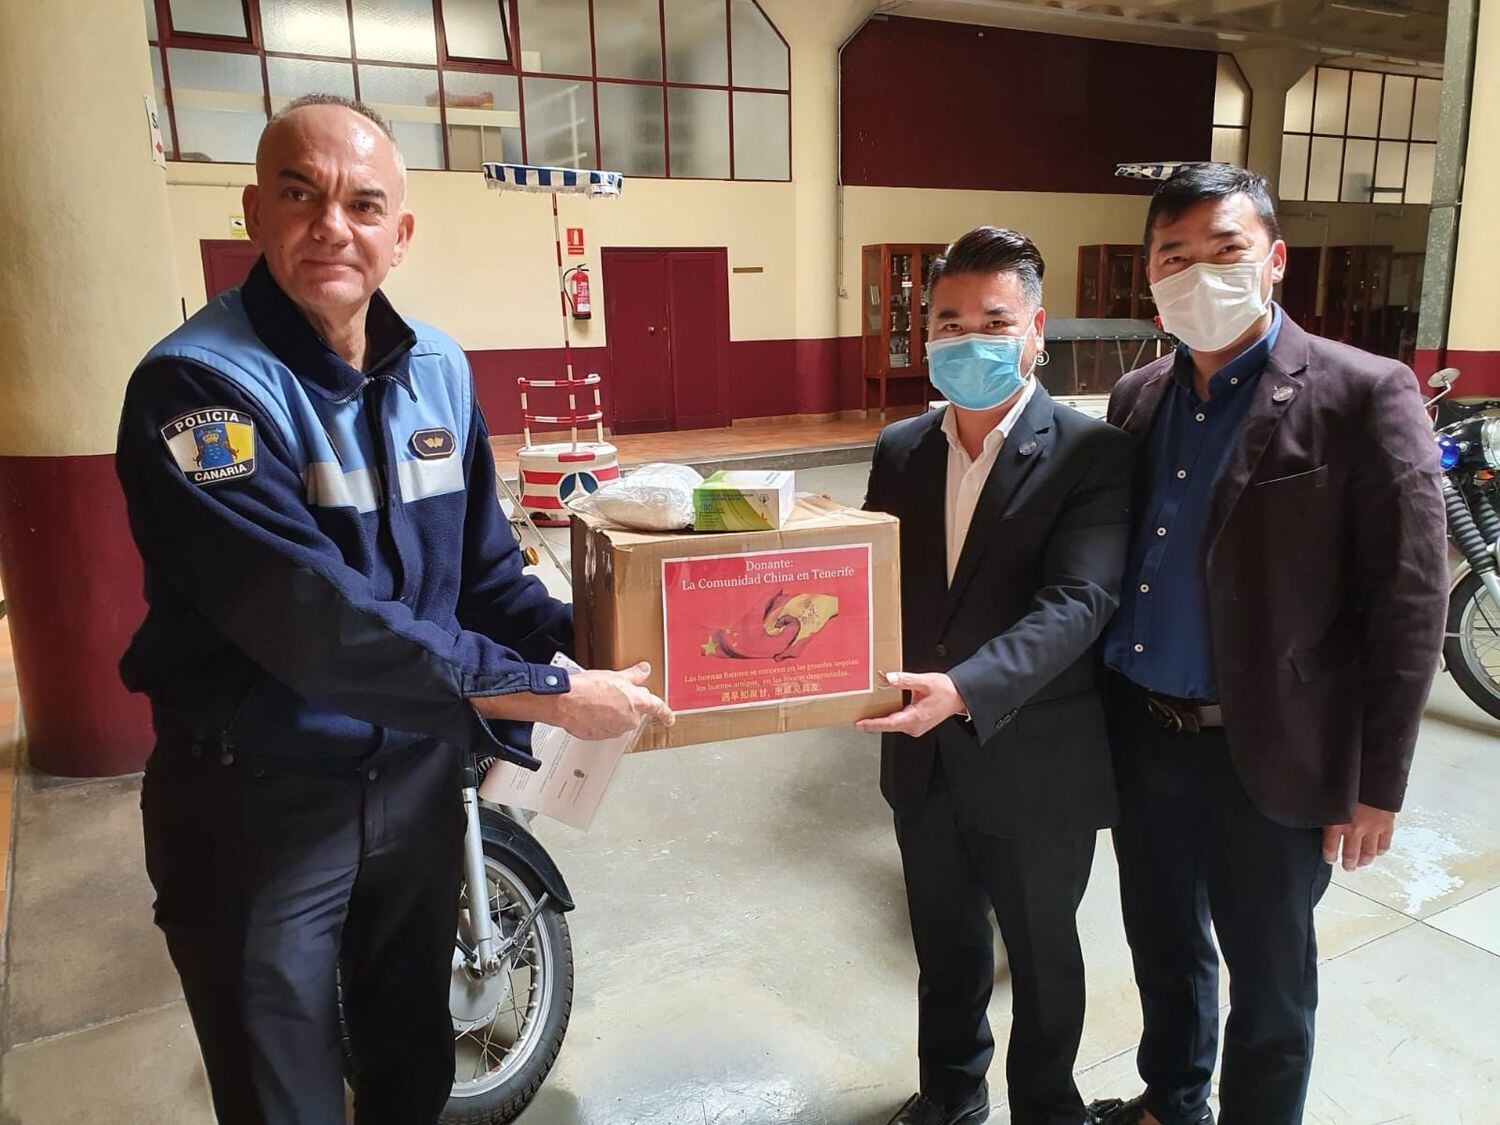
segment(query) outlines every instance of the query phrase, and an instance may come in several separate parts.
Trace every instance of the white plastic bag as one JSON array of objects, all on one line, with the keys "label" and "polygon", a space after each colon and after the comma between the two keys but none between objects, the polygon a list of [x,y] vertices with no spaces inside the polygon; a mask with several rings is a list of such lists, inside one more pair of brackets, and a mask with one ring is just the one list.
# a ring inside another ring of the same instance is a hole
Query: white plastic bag
[{"label": "white plastic bag", "polygon": [[619,480],[603,485],[596,491],[573,502],[571,508],[597,514],[620,526],[640,530],[665,531],[686,529],[694,522],[693,491],[705,479],[691,467],[668,463],[653,463],[641,466]]}]

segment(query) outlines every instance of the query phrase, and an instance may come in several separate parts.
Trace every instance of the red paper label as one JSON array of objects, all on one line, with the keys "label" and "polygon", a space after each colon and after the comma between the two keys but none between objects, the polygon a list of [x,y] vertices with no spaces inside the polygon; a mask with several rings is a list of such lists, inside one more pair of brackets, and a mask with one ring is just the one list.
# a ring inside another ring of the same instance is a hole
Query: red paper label
[{"label": "red paper label", "polygon": [[666,701],[673,710],[683,712],[744,707],[869,692],[873,687],[872,569],[870,544],[781,550],[662,561]]}]

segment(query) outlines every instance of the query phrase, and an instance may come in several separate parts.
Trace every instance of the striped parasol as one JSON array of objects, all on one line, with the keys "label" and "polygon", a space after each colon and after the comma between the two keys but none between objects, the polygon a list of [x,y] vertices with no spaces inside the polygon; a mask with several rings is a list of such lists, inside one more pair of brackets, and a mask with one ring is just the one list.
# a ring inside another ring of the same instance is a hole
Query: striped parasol
[{"label": "striped parasol", "polygon": [[1122,163],[1116,165],[1115,177],[1160,181],[1168,179],[1179,170],[1202,163],[1202,161],[1169,161],[1150,163]]},{"label": "striped parasol", "polygon": [[482,165],[487,186],[492,189],[525,191],[612,197],[620,194],[623,184],[623,174],[614,172],[487,162]]}]

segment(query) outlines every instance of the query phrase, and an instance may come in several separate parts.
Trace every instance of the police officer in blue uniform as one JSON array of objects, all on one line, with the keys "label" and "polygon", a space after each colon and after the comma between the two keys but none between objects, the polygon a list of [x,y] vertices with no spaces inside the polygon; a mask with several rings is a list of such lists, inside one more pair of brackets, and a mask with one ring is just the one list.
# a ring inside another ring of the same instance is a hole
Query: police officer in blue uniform
[{"label": "police officer in blue uniform", "polygon": [[294,103],[267,126],[244,202],[248,229],[264,253],[242,288],[225,292],[151,351],[130,379],[116,461],[144,568],[148,613],[120,666],[127,686],[150,697],[157,737],[141,794],[148,871],[157,893],[156,917],[182,981],[223,1125],[344,1125],[340,991],[350,1044],[357,1120],[415,1125],[436,1121],[453,1083],[453,1036],[447,1007],[464,831],[457,784],[463,755],[496,756],[531,767],[529,724],[545,720],[586,738],[609,737],[671,712],[643,687],[648,668],[569,674],[548,662],[572,643],[571,611],[528,575],[495,494],[493,462],[464,354],[446,335],[401,317],[377,288],[408,247],[414,220],[404,207],[405,171],[388,127],[367,106],[317,95]]}]

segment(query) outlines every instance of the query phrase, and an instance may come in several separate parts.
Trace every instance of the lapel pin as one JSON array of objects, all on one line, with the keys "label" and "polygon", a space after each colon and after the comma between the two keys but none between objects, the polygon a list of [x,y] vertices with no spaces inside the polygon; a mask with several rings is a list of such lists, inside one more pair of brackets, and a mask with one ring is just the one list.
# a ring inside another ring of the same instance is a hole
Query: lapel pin
[{"label": "lapel pin", "polygon": [[1018,453],[1023,456],[1030,455],[1036,449],[1036,443],[1032,440],[1027,440],[1018,448]]},{"label": "lapel pin", "polygon": [[1272,395],[1272,401],[1279,404],[1289,401],[1293,396],[1295,392],[1293,388],[1287,385],[1283,385],[1276,388]]}]

